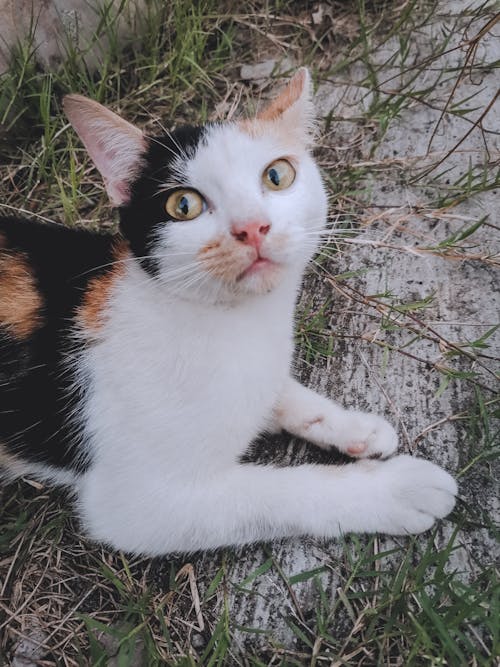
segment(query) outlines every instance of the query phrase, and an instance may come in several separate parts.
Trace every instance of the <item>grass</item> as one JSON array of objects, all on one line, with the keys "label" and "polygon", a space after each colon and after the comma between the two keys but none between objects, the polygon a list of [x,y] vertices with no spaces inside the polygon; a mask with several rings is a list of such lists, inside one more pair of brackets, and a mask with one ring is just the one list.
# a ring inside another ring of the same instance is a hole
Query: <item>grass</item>
[{"label": "grass", "polygon": [[[68,43],[67,60],[57,73],[43,73],[35,64],[32,40],[22,44],[0,86],[0,213],[22,210],[32,215],[105,230],[116,224],[99,179],[61,113],[60,96],[72,90],[95,98],[152,131],[158,120],[167,125],[224,117],[247,92],[238,81],[238,63],[286,55],[309,64],[317,85],[330,86],[323,107],[318,156],[331,198],[333,233],[307,276],[297,316],[297,371],[303,380],[361,407],[380,411],[386,405],[399,426],[403,448],[440,462],[457,474],[462,498],[451,519],[422,537],[402,539],[350,536],[328,543],[308,539],[161,559],[130,558],[84,541],[64,496],[29,480],[0,489],[0,664],[7,664],[22,637],[42,637],[41,665],[292,666],[494,665],[499,652],[498,525],[495,521],[499,443],[497,320],[492,291],[498,256],[493,245],[498,230],[493,197],[499,185],[492,98],[500,64],[488,57],[490,40],[498,33],[498,7],[492,2],[467,6],[444,18],[446,3],[410,0],[400,3],[357,0],[330,3],[311,21],[319,7],[285,0],[221,6],[212,0],[195,3],[150,1],[137,31],[142,39],[123,46],[110,5],[100,13],[99,39],[107,39],[98,75],[90,67],[90,56]],[[301,443],[284,444],[273,453],[284,462],[309,456]],[[429,125],[419,139],[411,123]],[[250,83],[248,98],[261,93]]]},{"label": "grass", "polygon": [[[205,120],[207,111],[191,104],[196,95],[212,107],[219,99],[211,84],[224,62],[228,62],[231,51],[231,28],[226,18],[215,16],[216,3],[210,0],[194,4],[175,2],[167,9],[165,3],[153,0],[139,22],[138,32],[144,36],[140,43],[133,43],[122,51],[118,47],[117,20],[104,10],[98,34],[110,47],[102,56],[98,74],[88,68],[85,55],[71,51],[68,60],[57,74],[41,73],[34,62],[34,49],[30,45],[19,49],[11,71],[4,75],[0,98],[0,118],[3,122],[4,141],[1,152],[5,159],[13,163],[5,190],[6,199],[1,206],[21,205],[38,215],[61,218],[69,225],[75,224],[86,211],[91,217],[83,219],[86,224],[97,225],[106,211],[102,185],[89,176],[89,162],[81,146],[74,146],[75,139],[61,110],[61,97],[68,92],[78,92],[104,103],[112,103],[125,115],[152,126],[160,119],[170,124],[179,117],[187,121]],[[19,141],[11,141],[17,135],[21,144],[31,146],[30,154],[19,152]],[[203,60],[209,67],[200,67]]]}]

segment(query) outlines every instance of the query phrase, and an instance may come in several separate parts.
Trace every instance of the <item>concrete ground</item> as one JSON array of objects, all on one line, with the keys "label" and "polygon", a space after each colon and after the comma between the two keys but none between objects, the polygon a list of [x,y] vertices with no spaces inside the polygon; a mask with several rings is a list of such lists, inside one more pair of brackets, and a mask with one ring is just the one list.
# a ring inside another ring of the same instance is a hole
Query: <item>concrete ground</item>
[{"label": "concrete ground", "polygon": [[[356,215],[332,212],[334,247],[340,250],[310,270],[300,302],[297,372],[302,381],[345,405],[383,414],[398,428],[402,450],[437,462],[459,478],[461,507],[467,507],[471,515],[454,539],[455,548],[446,567],[457,569],[465,582],[475,577],[499,550],[490,525],[499,519],[498,464],[488,472],[472,463],[483,451],[470,420],[480,393],[486,403],[498,398],[499,313],[500,189],[498,174],[500,155],[499,71],[483,65],[500,58],[500,27],[483,39],[468,63],[480,68],[461,71],[473,46],[468,43],[482,26],[467,26],[468,16],[457,16],[463,3],[445,2],[440,12],[411,36],[403,63],[399,38],[394,36],[372,53],[370,67],[377,72],[377,92],[365,64],[358,62],[320,85],[316,97],[320,116],[333,118],[322,141],[321,160],[326,171],[346,165],[359,174],[355,184]],[[227,569],[227,580],[243,583],[272,558],[274,565],[230,597],[230,612],[238,626],[269,630],[264,636],[241,631],[238,639],[248,648],[278,642],[290,648],[299,642],[289,620],[303,628],[316,605],[318,578],[334,606],[345,580],[343,565],[351,543],[303,539],[245,549]],[[448,543],[456,527],[455,521],[442,521],[435,534],[436,549]],[[387,131],[381,136],[359,121],[374,112],[380,122],[387,122]],[[379,537],[372,547],[381,552],[407,545],[408,541]],[[453,25],[453,33],[442,56],[436,58],[436,44]],[[198,565],[198,571],[219,567],[220,561],[206,555]],[[393,90],[400,90],[402,111],[392,119]],[[332,343],[332,354],[307,354],[320,341],[319,347]],[[319,574],[290,586],[286,582],[319,570]],[[463,108],[463,115],[442,114],[442,108]],[[397,567],[397,559],[385,558],[380,567]],[[485,335],[488,348],[473,346]],[[356,231],[350,236],[341,229],[352,224]],[[422,104],[417,92],[429,88]],[[490,178],[491,190],[478,185]],[[299,457],[304,448],[290,447]],[[498,422],[489,424],[492,432],[498,428]],[[470,190],[477,183],[477,195]]]}]

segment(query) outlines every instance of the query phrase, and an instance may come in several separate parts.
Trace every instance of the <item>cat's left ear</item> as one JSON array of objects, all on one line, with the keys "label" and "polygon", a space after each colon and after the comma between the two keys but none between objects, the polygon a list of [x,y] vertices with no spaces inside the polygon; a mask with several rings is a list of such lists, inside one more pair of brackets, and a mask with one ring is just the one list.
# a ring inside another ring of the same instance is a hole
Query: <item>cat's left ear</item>
[{"label": "cat's left ear", "polygon": [[278,96],[262,111],[255,117],[259,121],[265,121],[278,122],[286,127],[293,133],[299,133],[304,143],[309,143],[314,130],[315,113],[312,98],[312,83],[308,68],[302,67],[295,74]]},{"label": "cat's left ear", "polygon": [[63,102],[64,110],[70,122],[82,141],[95,165],[102,175],[108,195],[113,205],[118,206],[126,205],[130,199],[130,186],[140,171],[144,154],[147,149],[146,139],[140,130],[97,102],[82,96],[72,94],[64,97]]}]

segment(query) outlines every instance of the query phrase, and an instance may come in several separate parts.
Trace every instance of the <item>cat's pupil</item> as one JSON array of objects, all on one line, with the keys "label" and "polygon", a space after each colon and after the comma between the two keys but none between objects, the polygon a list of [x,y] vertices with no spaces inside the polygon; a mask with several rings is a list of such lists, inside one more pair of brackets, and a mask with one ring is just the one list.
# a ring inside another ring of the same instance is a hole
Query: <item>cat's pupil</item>
[{"label": "cat's pupil", "polygon": [[279,186],[280,182],[280,179],[278,171],[274,168],[271,168],[268,173],[269,178],[272,183],[276,186]]},{"label": "cat's pupil", "polygon": [[179,209],[182,213],[183,215],[187,215],[189,211],[189,204],[188,200],[186,196],[184,196],[180,199],[179,204]]}]

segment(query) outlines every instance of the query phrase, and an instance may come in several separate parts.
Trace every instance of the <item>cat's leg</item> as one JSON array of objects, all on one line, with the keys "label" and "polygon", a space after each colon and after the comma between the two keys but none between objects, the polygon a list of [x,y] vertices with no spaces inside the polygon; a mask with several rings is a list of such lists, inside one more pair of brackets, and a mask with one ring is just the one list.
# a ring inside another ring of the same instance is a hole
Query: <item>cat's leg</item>
[{"label": "cat's leg", "polygon": [[79,504],[82,517],[90,536],[123,550],[154,555],[175,551],[190,551],[307,534],[320,537],[332,537],[347,532],[381,532],[391,534],[419,533],[431,527],[436,519],[446,516],[454,506],[457,487],[452,477],[437,465],[402,454],[387,461],[360,461],[342,466],[305,465],[285,468],[235,464],[229,467],[204,471],[199,468],[188,477],[171,475],[168,479],[156,469],[119,473],[97,466],[87,474],[80,489]]},{"label": "cat's leg", "polygon": [[280,428],[309,441],[323,448],[333,447],[353,457],[375,457],[386,458],[396,451],[398,442],[395,430],[385,419],[380,416],[355,410],[347,410],[330,400],[305,387],[292,378],[288,378],[275,411],[274,417]]}]

